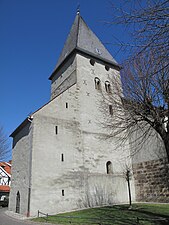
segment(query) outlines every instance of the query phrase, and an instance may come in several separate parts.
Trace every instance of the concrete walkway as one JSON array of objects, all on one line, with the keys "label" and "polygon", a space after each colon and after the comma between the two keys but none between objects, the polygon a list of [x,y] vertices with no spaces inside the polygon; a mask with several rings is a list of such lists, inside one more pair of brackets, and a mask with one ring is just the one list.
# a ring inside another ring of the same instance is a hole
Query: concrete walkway
[{"label": "concrete walkway", "polygon": [[0,225],[49,225],[49,223],[39,223],[31,221],[26,217],[25,217],[22,215],[15,213],[12,212],[7,210],[7,208],[4,208],[0,207]]}]

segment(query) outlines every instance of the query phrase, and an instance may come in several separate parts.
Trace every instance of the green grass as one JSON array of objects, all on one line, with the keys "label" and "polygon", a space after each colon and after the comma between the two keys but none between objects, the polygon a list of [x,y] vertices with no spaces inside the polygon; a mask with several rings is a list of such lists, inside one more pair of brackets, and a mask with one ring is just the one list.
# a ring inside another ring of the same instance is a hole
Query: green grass
[{"label": "green grass", "polygon": [[[67,224],[75,225],[93,225],[91,224],[110,225],[112,224],[117,225],[132,225],[136,224],[149,225],[155,224],[160,225],[165,225],[169,224],[169,204],[133,204],[132,209],[128,209],[128,205],[117,205],[109,207],[93,208],[88,209],[79,211],[72,212],[70,213],[58,214],[54,216],[49,216],[47,220],[48,223],[69,225]],[[46,222],[47,221],[43,218],[37,218],[32,220],[35,220],[33,221]],[[139,222],[138,224],[138,219],[136,218],[139,218]]]}]

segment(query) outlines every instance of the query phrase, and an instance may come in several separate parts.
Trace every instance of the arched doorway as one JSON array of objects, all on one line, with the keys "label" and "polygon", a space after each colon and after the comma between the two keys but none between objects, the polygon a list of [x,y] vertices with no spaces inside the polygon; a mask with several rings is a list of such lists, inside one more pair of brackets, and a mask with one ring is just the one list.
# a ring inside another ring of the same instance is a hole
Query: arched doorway
[{"label": "arched doorway", "polygon": [[20,194],[18,190],[16,198],[16,213],[20,213]]}]

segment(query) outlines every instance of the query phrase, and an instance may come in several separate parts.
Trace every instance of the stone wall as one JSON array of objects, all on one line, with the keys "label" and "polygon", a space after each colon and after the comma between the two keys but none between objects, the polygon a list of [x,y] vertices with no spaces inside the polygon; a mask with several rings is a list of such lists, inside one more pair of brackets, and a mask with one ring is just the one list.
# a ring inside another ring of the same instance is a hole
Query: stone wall
[{"label": "stone wall", "polygon": [[20,213],[24,215],[28,215],[28,200],[30,183],[31,169],[31,162],[32,146],[33,124],[28,121],[26,125],[16,134],[13,140],[12,162],[11,179],[12,177],[11,183],[11,187],[9,199],[9,210],[13,211],[14,213],[16,210],[16,197],[18,192],[20,195]]},{"label": "stone wall", "polygon": [[54,74],[51,81],[51,100],[62,93],[69,88],[74,84],[76,83],[76,64],[75,55],[68,60],[66,62],[61,68],[61,69],[54,73]]},{"label": "stone wall", "polygon": [[142,201],[151,202],[149,201],[158,202],[169,202],[169,163],[166,163],[166,160],[162,159],[160,159],[156,160],[146,161],[141,163],[133,164],[133,170],[135,181],[136,197],[136,201]]}]

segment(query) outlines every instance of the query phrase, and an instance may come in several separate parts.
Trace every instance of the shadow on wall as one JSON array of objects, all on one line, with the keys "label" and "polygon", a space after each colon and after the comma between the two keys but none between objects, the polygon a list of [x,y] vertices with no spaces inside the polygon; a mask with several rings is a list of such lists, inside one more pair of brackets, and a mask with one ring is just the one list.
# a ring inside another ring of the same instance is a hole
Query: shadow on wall
[{"label": "shadow on wall", "polygon": [[112,205],[114,202],[114,196],[116,195],[115,191],[113,191],[111,187],[107,182],[107,184],[103,182],[104,183],[99,183],[95,182],[97,183],[91,185],[87,184],[86,187],[86,192],[84,197],[81,202],[79,206],[82,208],[86,208],[99,206]]},{"label": "shadow on wall", "polygon": [[18,132],[14,137],[13,142],[13,148],[14,148],[18,141],[19,141],[26,136],[28,136],[30,132],[31,127],[31,123],[27,121],[27,119],[21,124],[22,125],[18,127],[14,132],[15,134],[15,131]]}]

